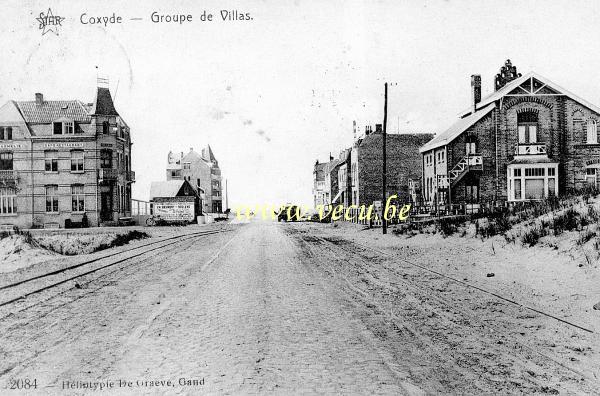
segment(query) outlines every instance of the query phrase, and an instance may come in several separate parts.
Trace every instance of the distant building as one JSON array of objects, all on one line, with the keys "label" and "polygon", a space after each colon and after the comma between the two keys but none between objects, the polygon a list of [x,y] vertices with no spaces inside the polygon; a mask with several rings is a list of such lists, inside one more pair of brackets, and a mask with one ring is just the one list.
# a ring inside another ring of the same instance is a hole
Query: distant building
[{"label": "distant building", "polygon": [[166,170],[166,180],[186,180],[199,192],[203,202],[203,212],[212,213],[221,213],[223,210],[223,196],[221,171],[218,162],[215,157],[210,146],[206,146],[200,154],[196,152],[191,148],[187,154],[182,153],[176,154],[169,152]]},{"label": "distant building", "polygon": [[332,206],[347,203],[348,191],[348,182],[349,176],[347,171],[349,160],[350,149],[346,149],[341,151],[337,159],[330,155],[329,162],[321,163],[317,160],[313,171],[314,179],[313,194],[315,205],[323,205],[327,210]]},{"label": "distant building", "polygon": [[[351,149],[349,163],[348,204],[369,206],[375,201],[382,201],[383,136],[381,124],[377,124],[374,132],[370,126],[366,126],[365,135],[357,140]],[[421,177],[421,157],[419,153],[419,147],[432,138],[433,134],[419,133],[411,134],[387,134],[386,147],[387,159],[386,186],[387,196],[398,195],[398,202],[415,202],[414,191],[410,189],[411,181]]]},{"label": "distant building", "polygon": [[197,190],[186,180],[171,180],[169,181],[152,182],[150,190],[150,200],[153,204],[154,215],[160,216],[163,220],[170,221],[195,221],[197,216],[202,215],[201,206],[202,208],[202,202]]},{"label": "distant building", "polygon": [[85,103],[78,100],[48,100],[39,92],[32,101],[10,101],[0,108],[0,225],[14,225],[25,228],[32,227],[61,227],[83,222],[84,214],[90,226],[116,223],[120,217],[131,217],[131,185],[135,180],[135,174],[131,169],[131,139],[129,127],[116,110],[108,88],[98,87],[93,103]]},{"label": "distant building", "polygon": [[327,163],[321,163],[317,160],[315,163],[313,173],[313,200],[315,208],[321,205],[325,205],[326,201],[325,190],[325,174],[324,169]]},{"label": "distant building", "polygon": [[512,202],[538,200],[575,190],[588,185],[599,186],[600,158],[597,124],[600,119],[600,108],[562,88],[551,81],[533,72],[522,76],[508,59],[495,77],[493,93],[481,99],[481,75],[471,75],[472,102],[470,106],[451,127],[421,147],[423,175],[423,193],[427,203],[471,203],[476,204],[493,201],[507,201]]}]

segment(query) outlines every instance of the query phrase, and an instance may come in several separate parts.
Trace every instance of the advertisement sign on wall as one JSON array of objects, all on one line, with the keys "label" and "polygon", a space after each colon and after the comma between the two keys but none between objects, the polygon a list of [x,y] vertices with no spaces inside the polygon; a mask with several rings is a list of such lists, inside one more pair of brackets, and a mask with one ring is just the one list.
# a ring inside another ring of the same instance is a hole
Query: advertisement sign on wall
[{"label": "advertisement sign on wall", "polygon": [[194,202],[158,202],[153,205],[155,215],[160,216],[163,220],[170,221],[190,221],[194,220]]}]

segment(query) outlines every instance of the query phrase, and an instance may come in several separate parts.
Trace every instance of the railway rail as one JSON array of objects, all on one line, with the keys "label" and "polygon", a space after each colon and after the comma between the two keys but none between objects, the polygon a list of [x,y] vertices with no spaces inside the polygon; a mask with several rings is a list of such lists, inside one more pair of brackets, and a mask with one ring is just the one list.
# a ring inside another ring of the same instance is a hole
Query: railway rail
[{"label": "railway rail", "polygon": [[[115,252],[91,259],[69,266],[33,276],[0,286],[0,292],[14,292],[11,298],[0,301],[0,308],[5,307],[32,296],[86,276],[131,260],[147,254],[168,248],[179,243],[215,234],[231,232],[234,230],[230,228],[222,227],[224,228],[188,233],[165,238],[128,249],[123,251]],[[27,287],[32,285],[32,287],[23,291],[14,291],[21,287]],[[93,266],[94,263],[98,263],[108,259],[108,263],[102,263],[98,266]],[[43,282],[53,277],[62,279],[54,279],[49,282]],[[83,270],[82,272],[72,273],[78,269]],[[61,275],[67,275],[67,278],[61,278]],[[43,283],[36,286],[35,283]]]},{"label": "railway rail", "polygon": [[[496,338],[500,338],[499,343],[511,343],[528,354],[536,355],[540,358],[540,362],[549,362],[593,383],[598,385],[598,381],[594,376],[582,372],[560,359],[543,352],[539,347],[531,345],[526,342],[515,339],[506,329],[492,324],[478,316],[475,312],[468,312],[449,302],[444,297],[438,295],[434,292],[427,293],[427,297],[446,308],[448,312],[457,312],[462,316],[477,324],[483,329],[487,329],[489,335]],[[451,281],[456,281],[463,286],[472,288],[493,297],[550,318],[555,319],[568,326],[582,330],[589,333],[595,333],[590,329],[560,319],[551,314],[529,307],[463,281],[457,280],[408,260],[399,258],[395,255],[352,241],[345,241],[389,259],[397,259],[420,269],[426,270],[441,278]],[[385,313],[392,324],[397,328],[404,328],[419,341],[425,342],[426,336],[421,336],[420,330],[411,326],[392,312],[373,299],[369,292],[354,284],[345,275],[341,274],[330,266],[329,269],[335,276],[340,278],[357,297]],[[405,287],[400,290],[410,290],[415,295],[424,295],[423,288],[400,276],[394,284],[388,280],[377,278],[368,273],[368,282],[390,293],[398,290],[398,283]],[[310,239],[315,240],[341,253],[335,260],[345,260],[341,257],[348,255],[356,257],[366,266],[373,264],[361,253],[319,236],[310,235]],[[430,343],[429,346],[434,354],[443,359],[444,352],[436,345]],[[310,246],[310,242],[305,245]]]}]

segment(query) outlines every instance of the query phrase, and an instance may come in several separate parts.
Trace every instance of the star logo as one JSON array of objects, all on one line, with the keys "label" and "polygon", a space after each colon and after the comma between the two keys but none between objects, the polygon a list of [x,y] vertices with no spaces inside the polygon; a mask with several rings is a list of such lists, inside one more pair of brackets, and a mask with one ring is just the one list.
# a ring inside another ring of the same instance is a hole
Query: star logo
[{"label": "star logo", "polygon": [[58,27],[62,26],[62,22],[66,18],[59,16],[54,16],[50,7],[45,15],[43,11],[40,13],[38,18],[35,19],[39,22],[38,30],[42,30],[42,36],[49,32],[53,32],[57,35],[59,34]]}]

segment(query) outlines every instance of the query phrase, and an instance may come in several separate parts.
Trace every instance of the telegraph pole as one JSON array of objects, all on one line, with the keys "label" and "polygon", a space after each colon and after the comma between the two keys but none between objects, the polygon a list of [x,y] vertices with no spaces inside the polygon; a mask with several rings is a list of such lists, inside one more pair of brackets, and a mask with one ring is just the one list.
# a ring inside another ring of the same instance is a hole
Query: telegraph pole
[{"label": "telegraph pole", "polygon": [[382,186],[382,226],[383,234],[387,234],[387,223],[385,217],[386,193],[386,155],[386,145],[387,115],[388,91],[388,84],[386,81],[385,85],[384,104],[384,109],[383,132],[382,134],[383,138],[383,153]]},{"label": "telegraph pole", "polygon": [[229,208],[228,203],[228,179],[225,179],[225,209],[223,210],[227,210]]}]

